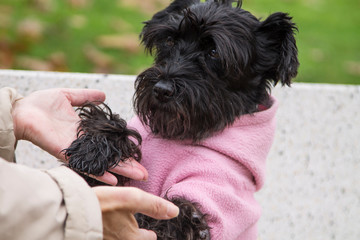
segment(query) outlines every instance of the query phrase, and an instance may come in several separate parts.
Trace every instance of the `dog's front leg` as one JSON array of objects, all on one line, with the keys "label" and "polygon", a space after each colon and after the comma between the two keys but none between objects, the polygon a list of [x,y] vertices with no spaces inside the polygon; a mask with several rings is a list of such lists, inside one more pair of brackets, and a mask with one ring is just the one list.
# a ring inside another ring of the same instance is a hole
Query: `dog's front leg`
[{"label": "dog's front leg", "polygon": [[[87,175],[102,176],[107,171],[117,166],[119,162],[123,162],[130,158],[140,161],[141,157],[140,145],[141,143],[141,136],[137,131],[127,128],[127,124],[125,120],[121,118],[117,114],[113,114],[111,110],[107,105],[103,103],[99,105],[92,103],[88,103],[79,109],[80,120],[77,137],[67,149],[63,149],[67,160],[67,166],[79,173],[91,186],[100,185],[105,185]],[[124,185],[129,179],[123,176],[114,174],[118,180],[118,185]]]}]

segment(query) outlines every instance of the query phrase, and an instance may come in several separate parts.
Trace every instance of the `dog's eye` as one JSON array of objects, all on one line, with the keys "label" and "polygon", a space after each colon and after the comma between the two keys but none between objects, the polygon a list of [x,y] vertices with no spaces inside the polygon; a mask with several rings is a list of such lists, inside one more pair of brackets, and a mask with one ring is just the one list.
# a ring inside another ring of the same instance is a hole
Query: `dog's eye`
[{"label": "dog's eye", "polygon": [[219,58],[219,55],[216,49],[212,49],[209,53],[208,55],[212,58],[217,59]]},{"label": "dog's eye", "polygon": [[168,36],[166,40],[166,44],[168,47],[172,47],[174,45],[174,41],[173,38],[169,36],[169,38]]}]

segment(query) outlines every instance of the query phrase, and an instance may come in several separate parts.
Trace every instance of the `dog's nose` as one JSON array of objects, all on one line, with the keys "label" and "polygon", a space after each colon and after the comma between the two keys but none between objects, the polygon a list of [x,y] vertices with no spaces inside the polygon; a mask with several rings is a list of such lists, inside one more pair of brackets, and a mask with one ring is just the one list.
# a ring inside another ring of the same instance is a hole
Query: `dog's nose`
[{"label": "dog's nose", "polygon": [[172,97],[174,93],[174,89],[172,84],[171,83],[166,81],[161,80],[155,84],[153,88],[153,92],[155,97],[160,101],[162,102],[166,102]]}]

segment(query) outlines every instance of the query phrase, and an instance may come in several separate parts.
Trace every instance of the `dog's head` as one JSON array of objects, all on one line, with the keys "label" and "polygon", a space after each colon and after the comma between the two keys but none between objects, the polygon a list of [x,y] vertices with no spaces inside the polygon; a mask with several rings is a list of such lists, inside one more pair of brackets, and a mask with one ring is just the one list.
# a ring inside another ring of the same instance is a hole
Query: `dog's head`
[{"label": "dog's head", "polygon": [[134,98],[134,107],[141,120],[150,127],[153,132],[169,139],[190,139],[197,141],[225,128],[241,115],[256,112],[259,104],[268,105],[270,87],[280,81],[283,85],[290,85],[292,78],[296,76],[298,67],[297,50],[294,34],[296,28],[290,17],[284,13],[274,13],[264,21],[260,21],[250,13],[242,9],[239,2],[235,4],[231,1],[215,1],[201,2],[193,0],[175,0],[165,9],[155,14],[151,20],[146,22],[141,34],[142,42],[147,50],[155,57],[154,65],[139,75],[135,83],[136,90]]}]

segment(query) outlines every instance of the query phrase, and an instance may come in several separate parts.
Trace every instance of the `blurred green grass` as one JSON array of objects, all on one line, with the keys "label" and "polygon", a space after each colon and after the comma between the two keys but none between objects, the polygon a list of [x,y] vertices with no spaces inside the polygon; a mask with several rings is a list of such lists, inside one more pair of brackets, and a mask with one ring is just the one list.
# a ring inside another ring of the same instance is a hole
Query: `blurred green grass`
[{"label": "blurred green grass", "polygon": [[[0,0],[0,68],[44,70],[80,72],[97,72],[127,74],[136,74],[152,64],[152,58],[146,55],[139,43],[138,35],[142,27],[142,22],[150,18],[155,11],[168,4],[170,0],[105,0]],[[269,14],[279,11],[288,12],[298,25],[297,42],[299,50],[300,67],[297,82],[337,83],[346,84],[360,84],[360,0],[354,0],[279,0],[275,1],[261,0],[243,0],[243,8],[252,12],[255,16],[265,19]]]},{"label": "blurred green grass", "polygon": [[[147,56],[139,45],[138,36],[142,27],[142,22],[152,16],[140,11],[134,7],[122,5],[121,1],[102,1],[98,0],[90,1],[79,1],[79,5],[70,3],[78,1],[53,0],[2,0],[0,4],[0,14],[6,10],[8,14],[7,26],[0,26],[0,44],[13,54],[7,64],[13,69],[33,68],[43,70],[60,70],[76,72],[103,72],[129,74],[135,74],[151,64],[152,58]],[[109,36],[119,38],[123,43],[124,47],[102,46],[101,38]],[[49,6],[40,5],[46,2]]]}]

